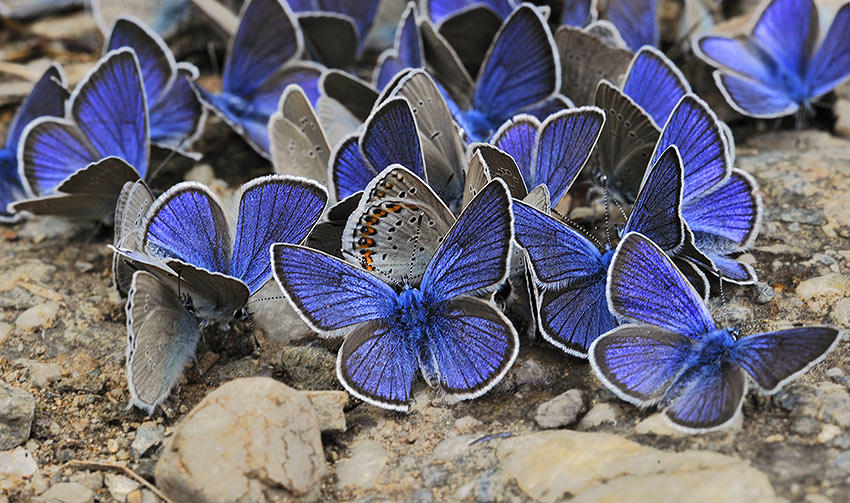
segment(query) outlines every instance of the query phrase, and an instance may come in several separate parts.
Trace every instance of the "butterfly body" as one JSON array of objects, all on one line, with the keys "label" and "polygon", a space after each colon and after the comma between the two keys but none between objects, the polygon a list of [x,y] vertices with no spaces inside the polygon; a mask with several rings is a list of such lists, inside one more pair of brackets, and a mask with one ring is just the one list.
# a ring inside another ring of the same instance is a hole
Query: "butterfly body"
[{"label": "butterfly body", "polygon": [[703,338],[692,343],[686,359],[682,365],[682,369],[676,376],[659,403],[660,407],[670,406],[688,387],[710,375],[722,372],[725,366],[735,365],[735,337],[730,329],[718,329],[706,334]]},{"label": "butterfly body", "polygon": [[463,128],[472,138],[481,139],[486,139],[490,137],[493,132],[498,128],[499,122],[491,120],[486,114],[478,110],[473,109],[458,112],[455,118],[460,120]]}]

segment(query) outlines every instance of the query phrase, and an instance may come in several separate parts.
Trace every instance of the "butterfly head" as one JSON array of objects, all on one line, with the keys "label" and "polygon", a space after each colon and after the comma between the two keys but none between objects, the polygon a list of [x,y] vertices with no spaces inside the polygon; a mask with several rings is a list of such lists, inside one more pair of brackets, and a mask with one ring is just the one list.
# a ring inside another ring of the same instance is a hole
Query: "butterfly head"
[{"label": "butterfly head", "polygon": [[704,336],[698,344],[696,354],[699,361],[702,365],[718,365],[720,362],[728,360],[730,352],[734,349],[736,338],[734,331],[727,329],[717,329]]}]

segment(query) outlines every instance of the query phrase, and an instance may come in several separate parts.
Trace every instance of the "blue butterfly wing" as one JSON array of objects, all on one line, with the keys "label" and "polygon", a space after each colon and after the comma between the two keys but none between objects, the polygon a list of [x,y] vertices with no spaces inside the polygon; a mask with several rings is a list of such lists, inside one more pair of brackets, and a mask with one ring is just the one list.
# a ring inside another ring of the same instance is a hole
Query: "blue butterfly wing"
[{"label": "blue butterfly wing", "polygon": [[388,84],[392,82],[394,77],[401,71],[407,68],[394,51],[389,50],[382,55],[377,65],[374,81],[378,89],[384,89]]},{"label": "blue butterfly wing", "polygon": [[212,272],[226,273],[230,270],[231,240],[228,222],[220,205],[213,194],[203,185],[191,182],[185,182],[175,186],[156,200],[146,217],[142,246],[146,253],[155,257],[173,258]]},{"label": "blue butterfly wing", "polygon": [[397,294],[385,283],[373,275],[334,257],[302,246],[286,244],[276,244],[271,247],[273,275],[284,293],[301,315],[316,331],[327,332],[369,321],[384,320],[396,310]]},{"label": "blue butterfly wing", "polygon": [[661,400],[676,377],[682,372],[693,353],[693,346],[691,340],[679,334],[655,326],[629,324],[617,328],[599,337],[590,347],[588,354],[589,362],[597,377],[612,391],[624,400],[639,406],[648,406],[657,403]]},{"label": "blue butterfly wing", "polygon": [[449,299],[460,295],[486,291],[503,281],[507,273],[513,235],[513,215],[510,195],[504,182],[495,178],[483,188],[460,215],[435,253],[428,265],[422,279],[420,290],[434,302]]},{"label": "blue butterfly wing", "polygon": [[299,62],[286,65],[256,88],[246,98],[250,103],[253,110],[265,117],[270,117],[277,109],[281,95],[287,86],[293,84],[298,85],[302,90],[313,107],[321,93],[319,89],[319,80],[323,69],[318,65],[305,62]]},{"label": "blue butterfly wing", "polygon": [[340,201],[365,188],[378,173],[376,169],[366,160],[360,149],[357,136],[351,136],[341,142],[334,154],[331,163],[331,177],[337,200]]},{"label": "blue butterfly wing", "polygon": [[812,0],[773,0],[766,7],[753,29],[751,41],[756,44],[769,55],[779,66],[779,72],[786,73],[797,79],[801,79],[805,74],[808,63],[817,35],[817,10]]},{"label": "blue butterfly wing", "polygon": [[398,32],[396,44],[396,49],[401,62],[405,68],[418,68],[422,67],[424,63],[423,56],[423,44],[416,21],[416,9],[413,7],[409,7],[404,14]]},{"label": "blue butterfly wing", "polygon": [[150,119],[150,141],[155,144],[173,149],[179,149],[186,148],[191,141],[200,133],[205,117],[204,109],[191,82],[193,74],[187,70],[180,70],[169,89],[154,103],[149,107]]},{"label": "blue butterfly wing", "polygon": [[535,178],[533,172],[533,155],[537,142],[540,123],[535,117],[527,115],[520,115],[514,117],[505,123],[493,136],[491,143],[512,157],[516,163],[524,180],[526,191],[530,190],[535,185]]},{"label": "blue butterfly wing", "polygon": [[845,4],[837,12],[823,41],[811,61],[809,65],[806,79],[811,90],[812,97],[816,97],[828,92],[850,75],[850,5]]},{"label": "blue butterfly wing", "polygon": [[799,327],[743,337],[736,342],[732,353],[734,361],[750,374],[764,391],[771,393],[778,391],[783,385],[805,372],[814,364],[820,361],[833,349],[840,339],[838,330],[827,327]]},{"label": "blue butterfly wing", "polygon": [[360,324],[346,337],[338,353],[337,376],[344,387],[353,395],[373,405],[400,411],[407,411],[411,397],[411,389],[417,370],[416,357],[408,345],[403,343],[405,335],[382,321],[374,320]]},{"label": "blue butterfly wing", "polygon": [[240,203],[232,258],[228,275],[241,279],[248,287],[252,294],[265,284],[271,276],[271,265],[269,261],[269,248],[274,243],[289,243],[298,244],[302,242],[321,215],[327,201],[327,195],[323,187],[308,180],[274,175],[254,179],[244,187]]},{"label": "blue butterfly wing", "polygon": [[730,153],[721,124],[706,103],[694,95],[688,94],[676,106],[663,130],[656,148],[655,160],[671,145],[675,145],[680,153],[684,172],[683,205],[687,206],[691,201],[726,179],[729,175],[732,163]]},{"label": "blue butterfly wing", "polygon": [[488,8],[494,12],[497,16],[503,19],[510,14],[514,7],[511,0],[426,0],[427,9],[425,9],[431,19],[434,23],[439,25],[442,21],[462,11],[468,10],[473,7],[483,6]]},{"label": "blue butterfly wing", "polygon": [[[424,159],[420,144],[415,120],[408,101],[404,98],[394,98],[383,103],[372,115],[368,120],[360,143],[362,151],[366,158],[376,170],[381,170],[393,164],[400,164],[411,171],[419,177],[425,179]],[[365,186],[356,189],[362,190]]]},{"label": "blue butterfly wing", "polygon": [[609,272],[607,287],[610,308],[617,316],[651,324],[693,338],[699,338],[715,329],[715,324],[706,306],[698,294],[664,252],[654,243],[644,236],[630,232],[620,243],[614,255]]},{"label": "blue butterfly wing", "polygon": [[[722,359],[715,364],[685,370],[695,372],[688,381],[664,398],[662,404],[670,403],[664,412],[673,425],[688,432],[702,432],[722,428],[731,422],[740,411],[746,388],[746,378],[742,369],[728,359]],[[672,387],[677,388],[677,382]]]},{"label": "blue butterfly wing", "polygon": [[685,234],[681,208],[683,180],[682,161],[675,146],[670,146],[646,173],[631,213],[622,233],[638,232],[654,242],[664,250],[669,252],[679,250],[684,240]]},{"label": "blue butterfly wing", "polygon": [[148,129],[148,112],[143,84],[135,56],[131,49],[123,48],[107,54],[84,82],[79,85],[72,98],[71,113],[81,131],[98,152],[98,159],[110,156],[119,157],[135,168],[143,179],[147,171],[149,134]]},{"label": "blue butterfly wing", "polygon": [[768,54],[757,46],[751,43],[745,38],[731,38],[716,36],[703,36],[697,42],[697,54],[715,66],[751,81],[767,86],[773,85],[775,69],[777,65]]},{"label": "blue butterfly wing", "polygon": [[574,103],[566,96],[559,94],[553,96],[523,109],[522,108],[523,113],[529,114],[542,121],[551,115],[564,110],[574,108]]},{"label": "blue butterfly wing", "polygon": [[531,5],[522,5],[514,11],[499,30],[482,66],[473,98],[473,108],[483,114],[491,124],[498,125],[518,111],[549,97],[559,89],[559,69],[557,53],[551,33],[539,13]]},{"label": "blue butterfly wing", "polygon": [[718,237],[730,242],[740,248],[745,248],[751,245],[759,231],[761,216],[761,200],[756,194],[756,183],[750,176],[740,170],[733,170],[728,180],[704,196],[693,200],[683,206],[682,213],[690,229],[696,234],[704,234]]},{"label": "blue butterfly wing", "polygon": [[129,18],[119,18],[115,23],[106,45],[105,52],[127,47],[131,48],[137,56],[148,104],[152,104],[157,101],[170,84],[176,73],[176,67],[173,57],[161,37]]},{"label": "blue butterfly wing", "polygon": [[594,21],[596,16],[595,7],[595,2],[592,0],[563,0],[562,7],[561,25],[566,25],[580,28],[584,27]]},{"label": "blue butterfly wing", "polygon": [[655,0],[610,0],[608,4],[606,16],[617,28],[628,47],[635,51],[646,45],[655,47],[659,45],[660,37]]},{"label": "blue butterfly wing", "polygon": [[514,210],[516,239],[529,255],[536,278],[540,282],[553,284],[566,283],[585,277],[592,276],[607,268],[599,249],[584,236],[554,218],[520,202],[514,202]]},{"label": "blue butterfly wing", "polygon": [[481,395],[498,383],[514,362],[519,348],[518,335],[510,322],[492,303],[470,297],[462,297],[445,301],[440,304],[441,315],[436,318],[427,338],[426,346],[433,355],[443,388],[451,395],[460,399],[470,399]]},{"label": "blue butterfly wing", "polygon": [[57,64],[52,64],[35,84],[11,123],[5,145],[7,149],[13,152],[17,151],[19,141],[24,130],[29,123],[42,116],[63,117],[65,109],[65,101],[68,97],[68,93],[63,86],[64,80],[60,68]]},{"label": "blue butterfly wing", "polygon": [[727,251],[722,249],[718,250],[712,248],[711,244],[705,245],[697,238],[699,250],[709,259],[716,270],[710,270],[713,274],[721,276],[723,280],[732,282],[738,284],[754,284],[758,279],[757,275],[751,265],[741,263],[726,255],[729,253],[734,253],[738,250]]},{"label": "blue butterfly wing", "polygon": [[50,194],[61,182],[74,173],[101,158],[99,153],[80,130],[70,121],[64,119],[42,118],[33,122],[21,139],[23,143],[20,150],[19,165],[20,178],[24,181],[29,194],[38,196]]},{"label": "blue butterfly wing", "polygon": [[794,113],[799,109],[799,105],[792,100],[787,93],[776,87],[769,87],[769,84],[765,85],[748,80],[742,79],[717,71],[714,75],[716,83],[732,107],[742,114],[758,118],[770,118],[782,116]]},{"label": "blue butterfly wing", "polygon": [[[284,2],[280,0],[249,0],[243,7],[238,30],[230,48],[223,75],[222,87],[225,93],[245,98],[250,96],[289,60],[299,55],[303,47],[303,40],[300,30]],[[281,93],[285,86],[280,88]]]},{"label": "blue butterfly wing", "polygon": [[531,185],[545,184],[550,192],[552,205],[556,206],[572,185],[587,163],[591,153],[596,145],[605,119],[604,113],[598,107],[583,107],[578,109],[566,110],[552,115],[544,121],[536,151],[535,171]]},{"label": "blue butterfly wing", "polygon": [[635,55],[631,63],[623,88],[624,93],[628,95],[650,115],[659,127],[663,127],[678,102],[691,90],[687,81],[675,64],[655,47],[644,46]]},{"label": "blue butterfly wing", "polygon": [[591,343],[601,335],[617,326],[617,321],[611,313],[606,298],[605,278],[606,270],[600,269],[590,276],[576,278],[566,284],[544,289],[539,298],[539,326],[546,340],[567,353],[577,357],[586,358]]}]

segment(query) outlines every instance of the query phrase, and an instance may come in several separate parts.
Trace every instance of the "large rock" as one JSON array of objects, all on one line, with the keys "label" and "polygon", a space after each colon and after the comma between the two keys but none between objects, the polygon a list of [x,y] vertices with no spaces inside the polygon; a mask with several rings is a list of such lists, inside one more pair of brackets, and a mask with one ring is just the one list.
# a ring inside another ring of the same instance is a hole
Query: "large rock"
[{"label": "large rock", "polygon": [[560,501],[572,496],[571,503],[628,501],[632,503],[668,501],[746,503],[773,503],[777,499],[766,475],[752,467],[744,460],[707,451],[666,452],[643,446],[620,436],[604,433],[589,433],[561,430],[543,432],[511,438],[503,441],[497,450],[497,455],[502,467],[524,492],[534,499],[546,502]]},{"label": "large rock", "polygon": [[23,390],[11,386],[3,381],[0,381],[0,450],[6,450],[21,445],[28,439],[34,414],[35,400],[31,394]]},{"label": "large rock", "polygon": [[226,383],[203,399],[176,428],[173,436],[167,441],[155,470],[157,484],[173,501],[190,502],[269,502],[290,501],[298,498],[315,499],[322,479],[327,471],[317,418],[306,396],[271,378],[257,377],[240,379]]}]

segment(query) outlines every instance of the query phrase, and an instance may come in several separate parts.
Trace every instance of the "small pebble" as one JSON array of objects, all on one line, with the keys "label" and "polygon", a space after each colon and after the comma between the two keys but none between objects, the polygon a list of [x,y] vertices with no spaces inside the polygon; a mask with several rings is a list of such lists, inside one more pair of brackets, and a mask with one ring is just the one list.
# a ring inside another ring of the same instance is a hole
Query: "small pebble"
[{"label": "small pebble", "polygon": [[542,428],[557,428],[570,425],[576,421],[581,413],[585,411],[582,393],[579,389],[571,389],[538,406],[535,417],[535,422]]},{"label": "small pebble", "polygon": [[768,284],[763,282],[759,282],[755,284],[754,297],[754,301],[758,304],[766,304],[770,302],[775,298],[776,294],[775,290]]}]

